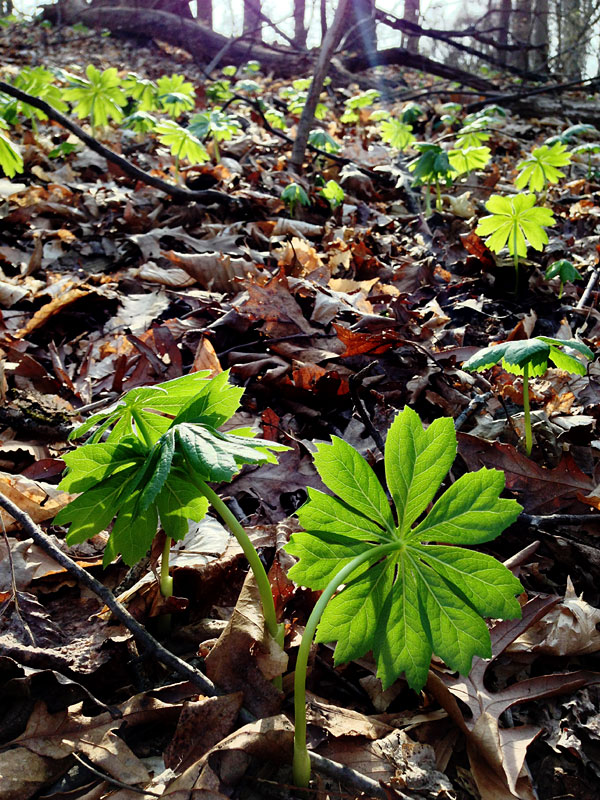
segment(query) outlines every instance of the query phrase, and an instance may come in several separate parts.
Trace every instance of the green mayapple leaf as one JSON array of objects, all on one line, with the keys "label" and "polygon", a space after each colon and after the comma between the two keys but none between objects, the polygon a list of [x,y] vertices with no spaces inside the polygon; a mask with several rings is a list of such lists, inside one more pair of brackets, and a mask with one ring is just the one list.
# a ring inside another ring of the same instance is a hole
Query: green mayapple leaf
[{"label": "green mayapple leaf", "polygon": [[317,641],[336,641],[335,663],[341,663],[373,651],[382,685],[386,688],[403,672],[411,688],[419,690],[426,682],[431,654],[436,653],[451,668],[467,674],[474,656],[490,657],[490,638],[483,617],[514,618],[521,614],[516,596],[523,590],[510,571],[492,557],[459,547],[490,541],[515,520],[521,509],[517,502],[499,497],[505,486],[502,472],[485,469],[462,476],[441,495],[429,513],[425,513],[456,455],[456,436],[452,419],[439,419],[424,430],[417,413],[407,408],[397,415],[388,433],[385,450],[385,474],[395,508],[393,513],[384,490],[370,466],[350,445],[334,437],[331,444],[318,445],[314,466],[335,497],[310,490],[308,502],[297,513],[305,532],[293,534],[286,549],[300,560],[290,569],[290,578],[317,591],[329,585],[342,568],[356,567],[326,607],[317,630]]},{"label": "green mayapple leaf", "polygon": [[[5,175],[10,178],[14,177],[17,172],[20,173],[23,171],[23,159],[20,152],[7,136],[0,132],[0,167]],[[0,128],[5,127],[2,120],[0,120]]]},{"label": "green mayapple leaf", "polygon": [[88,80],[78,79],[76,85],[63,90],[62,95],[63,99],[76,103],[75,112],[79,118],[89,117],[93,127],[102,127],[107,125],[109,118],[113,119],[118,123],[122,121],[124,117],[123,109],[127,103],[127,99],[121,88],[121,83],[116,68],[111,67],[101,72],[90,63],[85,70]]},{"label": "green mayapple leaf", "polygon": [[218,109],[212,109],[212,110],[195,114],[189,121],[188,130],[200,140],[204,140],[207,136],[211,136],[218,141],[229,141],[233,136],[238,134],[242,130],[236,119]]},{"label": "green mayapple leaf", "polygon": [[528,185],[530,191],[541,191],[550,183],[557,183],[560,178],[564,177],[564,173],[557,167],[568,165],[571,160],[571,154],[566,151],[566,145],[561,142],[555,142],[552,146],[544,145],[533,150],[530,156],[522,161],[517,167],[520,171],[515,181],[516,188],[523,189]]},{"label": "green mayapple leaf", "polygon": [[61,490],[69,492],[82,492],[86,491],[96,484],[101,482],[111,475],[129,468],[137,466],[145,460],[145,456],[137,438],[131,437],[118,443],[88,444],[64,455],[63,459],[67,465],[68,471],[59,484]]},{"label": "green mayapple leaf", "polygon": [[175,540],[182,540],[189,530],[188,519],[199,523],[205,516],[208,509],[208,500],[203,496],[199,495],[197,489],[183,470],[174,469],[169,476],[162,489],[156,499],[156,504],[160,518],[160,523],[167,536]]},{"label": "green mayapple leaf", "polygon": [[541,336],[530,339],[511,341],[482,349],[464,363],[462,368],[471,371],[481,371],[500,363],[505,370],[513,374],[523,375],[525,366],[527,366],[529,376],[539,376],[544,375],[548,368],[548,360],[552,361],[559,369],[563,369],[569,372],[583,375],[586,371],[584,363],[576,357],[564,352],[560,348],[566,348],[572,350],[591,360],[594,356],[593,351],[581,342],[577,340],[561,340]]},{"label": "green mayapple leaf", "polygon": [[528,244],[537,250],[542,250],[544,245],[548,243],[548,237],[545,231],[546,227],[554,224],[554,216],[550,209],[535,206],[535,196],[531,194],[524,194],[511,197],[493,195],[486,204],[486,208],[492,214],[481,219],[475,231],[478,235],[486,237],[486,245],[495,252],[499,252],[507,245],[510,254],[525,258]]},{"label": "green mayapple leaf", "polygon": [[545,277],[549,280],[555,277],[558,277],[560,281],[560,286],[559,297],[562,296],[563,287],[565,282],[573,282],[577,280],[582,280],[582,276],[572,262],[566,259],[561,259],[550,264],[546,270]]},{"label": "green mayapple leaf", "polygon": [[190,131],[182,127],[172,120],[163,120],[161,123],[157,123],[154,130],[160,142],[165,145],[169,146],[171,153],[178,163],[182,158],[186,158],[192,165],[206,163],[204,162],[211,160],[202,142]]},{"label": "green mayapple leaf", "polygon": [[[113,428],[108,437],[108,441],[118,441],[129,434],[133,434],[134,417],[140,418],[154,443],[165,432],[180,409],[209,389],[211,382],[207,379],[208,371],[201,371],[151,387],[144,387],[131,390],[109,408],[92,416],[71,434],[70,439],[80,438],[95,426],[100,425],[99,432],[95,434],[94,439],[100,439],[99,435],[109,428]],[[219,424],[233,414],[237,406],[237,402],[235,408]]]},{"label": "green mayapple leaf", "polygon": [[122,82],[122,87],[125,93],[137,101],[137,110],[143,112],[149,112],[158,110],[158,86],[151,80],[143,78],[136,73],[130,72]]},{"label": "green mayapple leaf", "polygon": [[184,80],[184,76],[180,74],[173,74],[170,76],[164,75],[157,80],[158,101],[162,110],[169,114],[173,119],[177,119],[181,114],[194,108],[195,104],[195,94],[193,84]]},{"label": "green mayapple leaf", "polygon": [[381,122],[379,128],[382,140],[395,149],[400,150],[404,150],[415,141],[415,137],[412,133],[412,125],[395,118]]},{"label": "green mayapple leaf", "polygon": [[450,165],[455,172],[460,175],[476,170],[483,169],[489,161],[491,156],[491,152],[489,148],[485,146],[465,146],[465,147],[448,151],[448,157]]},{"label": "green mayapple leaf", "polygon": [[141,510],[141,500],[142,489],[138,488],[129,493],[119,512],[114,524],[104,552],[103,565],[108,566],[119,553],[127,565],[132,566],[142,559],[150,548],[158,527],[158,515],[156,506],[152,503],[145,510]]}]

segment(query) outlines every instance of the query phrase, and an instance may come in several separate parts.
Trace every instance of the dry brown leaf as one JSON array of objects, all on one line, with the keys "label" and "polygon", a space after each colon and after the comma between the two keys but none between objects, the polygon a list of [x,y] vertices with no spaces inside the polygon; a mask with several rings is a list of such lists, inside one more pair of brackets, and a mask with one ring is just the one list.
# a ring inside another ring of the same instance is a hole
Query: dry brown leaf
[{"label": "dry brown leaf", "polygon": [[190,371],[195,372],[206,370],[210,370],[210,378],[223,371],[222,367],[213,345],[207,337],[202,337],[199,342],[194,357],[193,364]]},{"label": "dry brown leaf", "polygon": [[73,288],[63,294],[54,298],[37,311],[25,325],[13,335],[17,338],[22,338],[41,327],[45,324],[48,319],[58,313],[64,308],[90,293],[88,289]]},{"label": "dry brown leaf", "polygon": [[[45,483],[33,481],[18,475],[0,472],[0,492],[25,512],[37,523],[51,519],[75,497],[75,495],[60,491],[54,486]],[[8,513],[2,510],[0,516],[7,532],[19,526]]]},{"label": "dry brown leaf", "polygon": [[171,251],[161,252],[161,254],[186,272],[204,288],[214,291],[231,292],[236,288],[236,282],[249,276],[256,276],[261,274],[262,270],[259,266],[241,257],[234,257],[221,252],[210,252],[194,254],[188,254]]}]

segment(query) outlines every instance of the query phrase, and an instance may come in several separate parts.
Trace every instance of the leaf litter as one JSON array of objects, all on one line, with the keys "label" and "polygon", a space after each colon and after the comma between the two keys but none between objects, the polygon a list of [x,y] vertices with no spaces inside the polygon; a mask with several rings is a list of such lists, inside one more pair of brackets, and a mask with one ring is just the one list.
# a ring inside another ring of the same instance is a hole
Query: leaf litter
[{"label": "leaf litter", "polygon": [[[72,428],[132,389],[208,369],[215,375],[228,368],[245,390],[242,409],[268,439],[294,445],[276,464],[246,469],[223,490],[266,562],[286,634],[286,653],[265,638],[260,611],[241,550],[223,531],[198,523],[175,549],[172,648],[204,668],[227,693],[209,698],[139,651],[130,634],[89,590],[82,587],[2,514],[7,537],[0,540],[0,772],[5,798],[113,797],[128,800],[143,791],[170,798],[290,796],[290,668],[315,595],[286,578],[292,562],[282,547],[298,527],[294,513],[307,500],[307,488],[325,489],[311,462],[315,443],[343,437],[381,470],[373,429],[384,436],[396,411],[409,403],[428,424],[441,416],[464,417],[451,481],[482,466],[504,470],[508,492],[527,513],[483,552],[506,560],[537,539],[518,571],[529,595],[521,620],[491,623],[493,658],[476,660],[469,678],[456,677],[435,659],[424,691],[417,695],[400,679],[384,692],[369,654],[336,668],[331,647],[322,643],[313,653],[309,703],[311,745],[320,753],[384,783],[389,796],[500,800],[594,796],[600,769],[597,672],[600,559],[597,554],[600,464],[597,428],[598,366],[574,380],[555,369],[533,382],[535,460],[525,457],[520,444],[521,379],[494,367],[491,382],[459,368],[482,346],[536,336],[581,337],[594,349],[600,337],[595,302],[576,307],[597,260],[598,184],[582,179],[547,191],[556,219],[547,249],[519,265],[526,278],[518,297],[505,292],[515,273],[476,236],[474,216],[517,170],[526,149],[494,133],[507,155],[464,193],[449,191],[427,222],[409,213],[397,188],[388,150],[377,144],[366,151],[359,127],[343,128],[334,107],[331,132],[344,140],[344,155],[376,169],[367,181],[361,172],[326,162],[322,178],[341,180],[347,198],[334,214],[314,190],[312,205],[290,220],[279,197],[287,182],[279,142],[262,135],[255,120],[233,143],[221,142],[224,165],[191,168],[188,183],[206,180],[239,198],[239,210],[171,204],[84,148],[62,161],[47,158],[45,127],[29,139],[23,182],[2,181],[1,338],[0,490],[46,527],[69,499],[56,488]],[[138,619],[154,631],[161,607],[154,577],[155,554],[137,572],[118,562],[100,570],[108,532],[68,548],[58,526],[48,532],[80,565],[102,579]],[[114,39],[97,39],[97,57],[107,67],[127,59],[141,75],[182,71],[199,85],[204,81],[182,51],[153,53]],[[586,281],[565,285],[562,306],[543,277],[546,266],[571,257]],[[40,29],[32,27],[33,46],[0,32],[0,47],[19,66],[42,47]],[[145,147],[140,156],[146,167],[168,175],[166,152]],[[344,785],[320,775],[315,784],[317,796],[336,796]],[[526,124],[540,146],[549,129],[533,121]],[[81,55],[66,33],[69,58],[76,64]],[[513,116],[506,131],[521,136],[522,123]],[[240,719],[242,706],[260,718],[254,723]],[[270,681],[283,673],[282,692]],[[489,391],[485,405],[470,404]]]}]

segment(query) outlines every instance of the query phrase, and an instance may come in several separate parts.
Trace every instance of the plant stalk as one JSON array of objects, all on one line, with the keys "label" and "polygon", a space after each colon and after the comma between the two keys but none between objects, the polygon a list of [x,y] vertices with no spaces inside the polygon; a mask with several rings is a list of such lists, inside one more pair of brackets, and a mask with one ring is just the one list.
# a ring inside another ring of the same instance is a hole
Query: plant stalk
[{"label": "plant stalk", "polygon": [[267,574],[261,561],[245,530],[221,498],[199,476],[192,472],[191,479],[199,490],[208,500],[237,539],[254,574],[259,590],[267,631],[279,644],[283,645],[283,626],[278,626],[271,588]]},{"label": "plant stalk", "polygon": [[526,448],[526,452],[527,456],[530,456],[532,451],[532,432],[530,412],[529,391],[529,364],[525,363],[523,366],[523,395],[524,417],[525,430]]},{"label": "plant stalk", "polygon": [[293,765],[293,776],[294,784],[299,787],[308,787],[310,779],[310,760],[306,744],[306,686],[307,668],[311,645],[320,619],[329,601],[336,591],[357,568],[366,561],[375,560],[399,548],[399,542],[395,541],[378,546],[359,555],[338,572],[330,581],[315,605],[306,625],[302,638],[297,657],[294,682],[294,703],[295,725]]},{"label": "plant stalk", "polygon": [[513,253],[515,272],[515,294],[519,293],[518,292],[519,284],[519,261],[517,249],[517,225],[518,224],[514,223],[513,230]]}]

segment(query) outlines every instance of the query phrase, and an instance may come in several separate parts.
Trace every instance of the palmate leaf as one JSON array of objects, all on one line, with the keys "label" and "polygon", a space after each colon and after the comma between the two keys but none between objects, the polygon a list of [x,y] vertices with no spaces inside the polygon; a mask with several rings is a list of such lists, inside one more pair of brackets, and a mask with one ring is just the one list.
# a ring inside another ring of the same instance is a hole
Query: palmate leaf
[{"label": "palmate leaf", "polygon": [[516,188],[523,189],[528,185],[529,191],[541,191],[549,183],[557,183],[560,178],[564,177],[564,173],[557,167],[569,165],[572,155],[566,151],[566,145],[560,142],[555,142],[551,147],[544,145],[533,150],[530,156],[522,161],[517,167],[520,171],[515,181]]},{"label": "palmate leaf", "polygon": [[90,63],[85,70],[88,80],[78,79],[74,87],[63,90],[62,98],[76,103],[75,112],[79,118],[89,116],[93,126],[107,126],[109,118],[114,119],[117,123],[122,121],[124,114],[123,110],[127,103],[127,99],[121,88],[120,79],[116,68],[111,67],[101,72]]},{"label": "palmate leaf", "polygon": [[288,573],[296,582],[314,589],[324,589],[335,574],[357,557],[373,551],[373,558],[360,565],[326,607],[317,631],[317,641],[337,641],[334,659],[339,664],[372,651],[385,689],[403,672],[410,686],[418,691],[426,681],[431,656],[435,651],[451,668],[468,674],[473,656],[490,657],[490,640],[483,617],[516,618],[521,612],[516,596],[523,590],[518,580],[500,563],[486,555],[455,546],[491,541],[516,519],[521,508],[516,501],[499,498],[505,484],[503,473],[485,469],[462,476],[439,498],[428,515],[413,527],[433,498],[455,457],[456,439],[452,419],[440,419],[424,430],[417,414],[408,408],[397,415],[388,434],[385,453],[386,477],[397,513],[394,517],[381,484],[368,464],[351,446],[339,438],[319,447],[314,461],[321,478],[336,496],[310,491],[309,500],[297,513],[305,532],[294,533],[286,550],[300,559]]},{"label": "palmate leaf", "polygon": [[490,147],[482,146],[465,146],[461,148],[450,150],[448,154],[449,163],[453,170],[459,175],[467,173],[474,170],[479,170],[486,166],[490,159],[491,155]]},{"label": "palmate leaf", "polygon": [[486,245],[495,252],[499,252],[507,245],[510,255],[526,256],[528,244],[537,250],[542,250],[544,245],[548,243],[548,237],[545,231],[546,227],[554,224],[554,216],[550,209],[535,206],[535,197],[532,193],[510,197],[493,195],[484,207],[492,214],[482,218],[475,231],[478,235],[487,237]]}]

